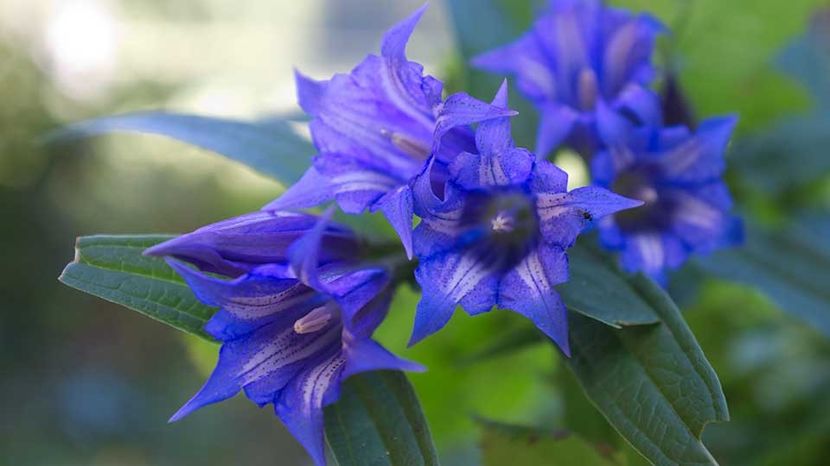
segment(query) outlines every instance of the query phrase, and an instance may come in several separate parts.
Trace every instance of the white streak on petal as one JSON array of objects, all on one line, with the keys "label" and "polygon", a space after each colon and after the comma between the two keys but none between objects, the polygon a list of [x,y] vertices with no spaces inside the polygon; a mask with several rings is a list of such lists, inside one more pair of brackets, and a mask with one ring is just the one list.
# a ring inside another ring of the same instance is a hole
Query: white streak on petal
[{"label": "white streak on petal", "polygon": [[538,292],[538,296],[543,296],[551,292],[552,288],[546,277],[545,270],[536,251],[534,251],[525,258],[518,268],[518,274],[531,291]]},{"label": "white streak on petal", "polygon": [[332,381],[332,379],[339,375],[340,371],[346,360],[341,353],[337,353],[313,369],[311,372],[303,381],[300,391],[302,393],[303,403],[302,409],[304,410],[306,417],[310,416],[311,410],[322,405],[323,398]]},{"label": "white streak on petal", "polygon": [[662,159],[662,165],[666,176],[675,177],[683,174],[697,162],[702,155],[702,151],[706,149],[698,138],[690,140],[674,149]]},{"label": "white streak on petal", "polygon": [[299,338],[292,327],[281,333],[271,342],[263,346],[243,367],[239,375],[243,380],[244,385],[257,381],[279,369],[288,365],[313,356],[341,337],[341,328],[338,324],[319,337]]},{"label": "white streak on petal", "polygon": [[453,274],[447,282],[444,290],[447,296],[453,301],[458,302],[465,296],[492,271],[487,267],[472,254],[468,254],[460,256],[456,259],[454,264],[447,264],[450,267],[454,266]]},{"label": "white streak on petal", "polygon": [[234,316],[244,320],[250,320],[259,318],[283,311],[299,304],[312,297],[315,292],[300,283],[285,290],[274,294],[247,296],[236,296],[224,304],[223,308]]},{"label": "white streak on petal", "polygon": [[537,200],[536,202],[538,214],[541,220],[549,220],[562,214],[567,212],[570,209],[565,201],[567,197],[567,193],[542,193],[537,196]]},{"label": "white streak on petal", "polygon": [[655,233],[653,234],[643,234],[635,236],[635,245],[639,250],[645,271],[658,271],[663,268],[665,255],[661,235]]},{"label": "white streak on petal", "polygon": [[392,178],[371,172],[362,171],[348,173],[334,177],[331,181],[336,186],[339,193],[359,191],[379,191],[384,192],[390,190],[399,183]]},{"label": "white streak on petal", "polygon": [[456,234],[458,232],[459,224],[463,212],[459,208],[459,210],[439,214],[435,214],[429,217],[425,217],[422,221],[431,229],[436,232],[446,234],[451,236]]},{"label": "white streak on petal", "polygon": [[482,186],[503,185],[509,184],[510,180],[504,172],[503,168],[499,162],[497,157],[489,156],[483,156],[486,160],[486,164],[483,160],[479,165],[479,182]]},{"label": "white streak on petal", "polygon": [[686,195],[679,196],[679,203],[675,215],[678,220],[688,225],[694,226],[709,231],[716,231],[722,222],[722,215],[720,211],[714,207],[699,199]]}]

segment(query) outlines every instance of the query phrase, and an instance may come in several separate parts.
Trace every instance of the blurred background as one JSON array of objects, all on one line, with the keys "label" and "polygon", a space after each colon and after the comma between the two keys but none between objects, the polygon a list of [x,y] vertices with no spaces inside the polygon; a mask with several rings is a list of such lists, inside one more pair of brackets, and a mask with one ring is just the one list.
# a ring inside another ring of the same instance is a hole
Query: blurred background
[{"label": "blurred background", "polygon": [[[304,453],[267,409],[260,410],[241,398],[210,407],[172,426],[165,420],[200,387],[215,358],[216,348],[124,309],[60,285],[56,277],[72,257],[74,237],[96,233],[186,232],[205,224],[256,209],[279,194],[283,187],[221,157],[157,137],[120,134],[63,147],[46,147],[38,140],[50,130],[81,119],[141,109],[160,109],[244,118],[300,114],[294,100],[293,67],[320,79],[350,69],[368,52],[376,52],[382,31],[420,5],[422,0],[178,0],[0,0],[0,397],[0,465],[310,465]],[[744,209],[765,224],[785,224],[794,214],[825,212],[830,204],[830,124],[830,11],[822,1],[682,0],[655,2],[632,0],[613,2],[633,9],[652,8],[676,33],[660,50],[665,69],[676,72],[685,98],[698,116],[737,112],[741,119],[730,181]],[[675,295],[723,383],[734,421],[708,427],[703,438],[723,465],[824,465],[830,455],[830,344],[826,336],[748,287],[701,278],[693,266]],[[446,465],[476,465],[480,446],[475,416],[578,431],[595,441],[619,446],[620,441],[587,402],[550,347],[536,346],[482,362],[472,357],[499,331],[522,324],[500,313],[473,320],[458,314],[446,331],[412,350],[403,349],[418,296],[404,288],[378,336],[391,348],[430,367],[430,373],[412,376]],[[475,96],[488,99],[498,81],[464,71],[447,4],[435,0],[413,37],[408,54],[455,90],[476,81]],[[520,29],[531,21],[532,1],[505,2],[511,14],[504,19]],[[778,170],[782,164],[802,170],[783,179],[755,169],[760,166]],[[576,175],[583,169],[572,158],[563,160]],[[827,235],[819,245],[830,249]]]}]

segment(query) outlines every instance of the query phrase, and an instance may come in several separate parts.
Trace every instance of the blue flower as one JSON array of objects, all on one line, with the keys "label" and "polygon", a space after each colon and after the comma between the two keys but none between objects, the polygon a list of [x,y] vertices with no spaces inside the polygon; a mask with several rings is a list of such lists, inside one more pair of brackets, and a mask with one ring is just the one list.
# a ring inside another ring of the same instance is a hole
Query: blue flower
[{"label": "blue flower", "polygon": [[690,254],[710,252],[718,248],[739,243],[742,238],[741,222],[730,214],[732,203],[728,189],[722,178],[725,167],[724,153],[736,122],[734,117],[711,118],[702,122],[694,132],[684,126],[662,127],[636,127],[612,110],[602,107],[598,111],[598,127],[607,148],[596,155],[592,161],[592,174],[594,183],[629,197],[642,200],[646,205],[636,210],[618,213],[599,222],[601,242],[609,249],[621,251],[622,265],[629,271],[640,271],[665,284],[665,270],[678,267],[686,261]]},{"label": "blue flower", "polygon": [[634,16],[623,10],[605,7],[600,0],[552,0],[548,12],[536,20],[531,29],[513,43],[483,54],[473,59],[474,66],[493,72],[514,74],[517,78],[519,90],[535,104],[541,116],[537,138],[536,153],[543,157],[565,141],[585,155],[591,155],[597,146],[594,112],[599,101],[643,123],[656,123],[659,116],[659,102],[647,88],[656,73],[651,61],[656,36],[665,29],[655,18],[645,14]]},{"label": "blue flower", "polygon": [[[418,305],[411,345],[445,326],[459,303],[470,315],[486,312],[495,306],[515,311],[529,318],[568,355],[569,351],[565,308],[553,286],[568,279],[567,248],[571,246],[581,231],[595,220],[618,211],[643,204],[595,187],[586,187],[567,192],[567,174],[551,163],[521,148],[515,147],[510,133],[510,118],[499,118],[480,123],[476,133],[476,151],[460,153],[449,167],[449,179],[436,193],[429,166],[414,184],[416,214],[422,218],[414,233],[415,252],[420,260],[415,276],[423,291],[423,297]],[[507,88],[505,82],[492,104],[499,107],[507,107]]]},{"label": "blue flower", "polygon": [[[411,258],[412,198],[409,181],[420,172],[431,151],[434,132],[447,128],[442,149],[436,156],[440,163],[448,163],[455,154],[475,147],[471,130],[463,125],[511,113],[506,109],[493,108],[464,94],[456,94],[442,102],[442,82],[431,76],[424,76],[422,65],[406,60],[405,49],[409,38],[425,9],[423,6],[411,16],[389,30],[383,38],[380,56],[370,55],[348,74],[338,74],[328,81],[316,81],[296,73],[299,104],[311,116],[310,129],[313,141],[319,153],[303,178],[265,209],[295,209],[316,206],[334,198],[345,212],[355,214],[367,211],[382,211],[401,238],[407,253]],[[437,119],[438,111],[445,106],[466,108],[452,114],[453,121]]]},{"label": "blue flower", "polygon": [[387,271],[383,268],[364,264],[360,259],[360,244],[348,229],[327,223],[327,219],[304,214],[259,212],[211,225],[149,249],[146,254],[168,256],[168,262],[185,280],[202,303],[220,308],[206,325],[204,330],[222,343],[216,368],[201,390],[170,419],[175,421],[206,405],[224,400],[243,390],[247,397],[259,405],[273,404],[277,415],[307,450],[318,466],[325,464],[323,433],[323,408],[338,399],[341,381],[360,372],[384,369],[420,370],[420,366],[398,359],[370,338],[388,311],[392,293]]}]

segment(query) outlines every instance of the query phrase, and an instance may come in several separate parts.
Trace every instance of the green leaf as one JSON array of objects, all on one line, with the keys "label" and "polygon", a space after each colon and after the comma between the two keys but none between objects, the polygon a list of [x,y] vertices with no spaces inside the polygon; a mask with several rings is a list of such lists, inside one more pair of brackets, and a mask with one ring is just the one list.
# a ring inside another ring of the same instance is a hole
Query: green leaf
[{"label": "green leaf", "polygon": [[830,251],[827,240],[830,235],[830,229],[827,224],[808,220],[792,221],[787,230],[772,232],[757,226],[747,226],[746,242],[742,247],[723,251],[699,261],[704,269],[721,278],[753,286],[771,299],[782,309],[803,320],[830,338]]},{"label": "green leaf", "polygon": [[730,169],[748,189],[757,190],[765,196],[778,196],[788,191],[826,177],[830,169],[830,159],[827,155],[827,148],[830,144],[830,117],[809,116],[811,117],[791,117],[781,120],[768,129],[748,136],[740,140],[735,144],[730,161]]},{"label": "green leaf", "polygon": [[830,41],[830,10],[825,7],[814,14],[811,24],[806,32],[787,46],[778,56],[777,63],[781,71],[791,75],[803,84],[810,92],[815,100],[815,105],[820,112],[830,112],[830,56],[827,45]]},{"label": "green leaf", "polygon": [[142,252],[147,248],[171,238],[171,236],[158,235],[111,236],[98,235],[78,238],[76,245],[75,260],[67,266],[58,279],[66,285],[115,303],[120,304],[180,330],[213,340],[201,329],[216,310],[199,302],[185,283],[161,258],[143,256]]},{"label": "green leaf", "polygon": [[570,314],[570,332],[572,355],[568,363],[587,395],[609,422],[637,451],[656,465],[713,465],[717,464],[699,438],[706,423],[728,420],[728,411],[722,389],[715,373],[670,297],[653,282],[639,275],[631,279],[631,284],[661,319],[660,324],[636,326],[615,329],[576,313]]},{"label": "green leaf", "polygon": [[351,377],[344,382],[339,401],[325,409],[325,421],[327,441],[339,466],[369,466],[438,465],[438,459],[429,430],[414,391],[405,375],[396,371],[376,371]]},{"label": "green leaf", "polygon": [[314,149],[311,143],[296,133],[287,122],[275,119],[259,122],[246,122],[222,118],[160,112],[139,112],[79,122],[53,133],[46,138],[48,143],[59,143],[116,132],[126,132],[161,135],[224,155],[282,183],[287,186],[299,179],[309,165]]},{"label": "green leaf", "polygon": [[538,429],[486,422],[481,442],[481,448],[483,459],[483,466],[536,466],[540,465],[561,466],[579,465],[584,466],[609,466],[626,464],[619,455],[612,455],[610,451],[605,451],[576,435],[565,432],[545,432]]},{"label": "green leaf", "polygon": [[569,281],[557,288],[567,307],[571,310],[582,314],[614,327],[633,325],[653,324],[659,321],[659,317],[650,303],[643,295],[638,284],[639,279],[633,278],[622,272],[616,264],[614,258],[600,252],[583,242],[568,251],[570,275]]}]

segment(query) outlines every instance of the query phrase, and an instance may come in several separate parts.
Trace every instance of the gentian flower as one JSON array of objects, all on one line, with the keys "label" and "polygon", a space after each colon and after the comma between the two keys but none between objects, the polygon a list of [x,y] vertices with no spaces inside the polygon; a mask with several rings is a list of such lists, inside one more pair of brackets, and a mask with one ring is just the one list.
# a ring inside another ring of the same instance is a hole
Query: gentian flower
[{"label": "gentian flower", "polygon": [[594,157],[591,168],[594,183],[645,203],[644,207],[605,218],[599,224],[601,242],[609,249],[621,251],[622,265],[629,271],[640,271],[665,284],[665,272],[684,263],[690,254],[710,252],[718,248],[740,242],[742,235],[740,220],[729,214],[732,204],[728,189],[722,178],[725,168],[724,153],[736,122],[734,117],[713,118],[702,121],[694,133],[685,126],[661,127],[636,127],[612,110],[601,107],[598,114],[600,132],[607,148]]},{"label": "gentian flower", "polygon": [[388,273],[384,268],[365,264],[360,258],[360,244],[346,228],[328,224],[327,219],[304,214],[259,212],[211,225],[149,249],[146,254],[169,256],[168,262],[185,280],[202,303],[220,308],[206,325],[205,331],[222,343],[216,368],[201,390],[170,419],[176,421],[206,405],[230,398],[241,390],[258,405],[274,404],[277,415],[306,449],[317,465],[324,465],[323,408],[337,400],[342,381],[357,373],[382,369],[419,370],[419,366],[397,358],[370,338],[387,312],[392,294]]},{"label": "gentian flower", "polygon": [[[431,151],[434,131],[449,127],[442,148],[436,156],[439,164],[448,164],[454,154],[474,148],[472,131],[463,125],[489,118],[510,114],[509,110],[494,108],[465,94],[456,94],[442,101],[442,83],[434,77],[423,75],[423,65],[407,60],[405,53],[406,44],[426,7],[422,7],[411,16],[389,30],[383,38],[380,55],[370,55],[348,74],[337,74],[329,81],[316,81],[296,73],[299,105],[311,116],[310,129],[312,140],[319,152],[305,176],[264,209],[295,209],[315,206],[334,199],[345,212],[355,214],[367,211],[382,211],[400,237],[407,253],[411,258],[412,197],[409,185],[411,179],[420,172]],[[452,113],[454,121],[439,120],[437,116],[441,108],[446,106],[466,109]]]},{"label": "gentian flower", "polygon": [[[524,149],[515,147],[510,132],[510,118],[499,118],[481,123],[476,130],[476,151],[459,154],[449,168],[449,178],[441,193],[435,193],[427,169],[415,182],[416,214],[422,218],[414,233],[415,252],[420,261],[415,276],[424,291],[418,306],[411,345],[445,326],[459,303],[470,316],[485,312],[495,306],[514,311],[527,317],[569,356],[566,310],[554,286],[568,280],[567,250],[585,227],[606,215],[643,204],[595,187],[586,187],[567,192],[567,174],[554,165]],[[505,82],[492,104],[499,107],[507,107],[507,87]]]},{"label": "gentian flower", "polygon": [[551,0],[548,12],[536,20],[531,29],[513,43],[473,58],[473,65],[492,72],[513,74],[517,77],[519,90],[535,104],[541,116],[535,153],[544,156],[565,142],[587,156],[592,155],[598,145],[595,126],[595,109],[599,101],[641,123],[656,123],[659,116],[659,101],[647,87],[656,75],[651,59],[656,36],[665,29],[656,19],[646,13],[634,16],[627,11],[605,7],[600,0]]}]

